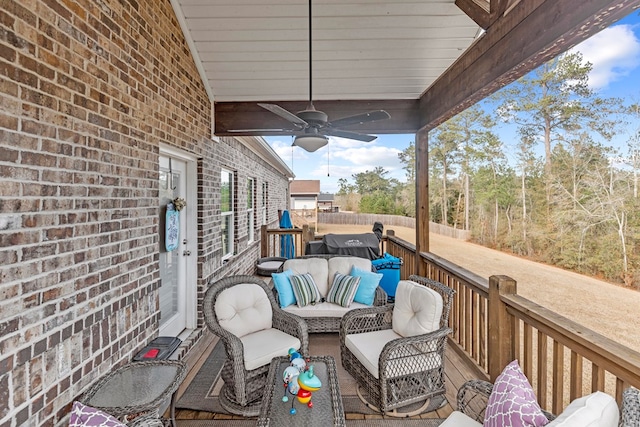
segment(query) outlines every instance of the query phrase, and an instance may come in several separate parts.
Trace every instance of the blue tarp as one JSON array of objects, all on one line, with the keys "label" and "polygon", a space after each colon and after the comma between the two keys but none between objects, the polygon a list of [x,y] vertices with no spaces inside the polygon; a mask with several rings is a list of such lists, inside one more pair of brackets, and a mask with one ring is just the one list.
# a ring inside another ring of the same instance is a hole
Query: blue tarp
[{"label": "blue tarp", "polygon": [[[286,234],[288,235],[280,235],[280,256],[286,258],[295,258],[295,250],[294,243],[292,235]],[[293,225],[288,210],[283,210],[279,225],[283,229],[292,229]]]}]

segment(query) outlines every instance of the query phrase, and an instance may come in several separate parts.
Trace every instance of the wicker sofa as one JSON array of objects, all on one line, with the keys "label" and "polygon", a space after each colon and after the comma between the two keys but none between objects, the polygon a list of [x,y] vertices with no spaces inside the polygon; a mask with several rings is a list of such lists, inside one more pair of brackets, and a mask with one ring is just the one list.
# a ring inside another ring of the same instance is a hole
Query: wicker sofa
[{"label": "wicker sofa", "polygon": [[[624,390],[621,408],[618,410],[614,398],[602,392],[597,392],[572,401],[566,409],[557,417],[543,410],[544,414],[550,422],[546,426],[579,427],[589,426],[640,427],[640,392],[632,386]],[[487,403],[493,389],[493,384],[482,380],[469,380],[459,390],[457,396],[457,411],[453,412],[441,426],[446,427],[482,427]]]},{"label": "wicker sofa", "polygon": [[[332,284],[334,273],[349,275],[353,266],[361,270],[375,272],[375,268],[369,259],[349,256],[319,255],[314,255],[289,259],[283,263],[278,272],[278,274],[290,269],[295,275],[310,273],[322,296],[326,296]],[[283,308],[285,312],[300,316],[306,321],[309,333],[339,332],[341,319],[344,314],[353,309],[371,307],[354,301],[349,307],[343,307],[337,304],[324,301],[303,307],[299,307],[295,304],[290,305]],[[375,290],[373,306],[385,305],[387,301],[387,294],[379,285]],[[270,283],[276,300],[280,305],[280,297],[272,279]]]}]

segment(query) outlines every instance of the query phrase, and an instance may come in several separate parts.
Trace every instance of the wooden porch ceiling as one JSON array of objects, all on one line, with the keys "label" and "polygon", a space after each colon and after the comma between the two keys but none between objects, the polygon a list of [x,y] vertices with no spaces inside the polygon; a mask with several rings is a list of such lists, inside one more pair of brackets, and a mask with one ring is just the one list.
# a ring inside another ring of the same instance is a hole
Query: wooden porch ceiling
[{"label": "wooden porch ceiling", "polygon": [[[640,6],[640,0],[398,0],[391,1],[373,0],[364,3],[339,0],[314,0],[314,7],[314,70],[314,105],[333,119],[376,109],[384,109],[390,113],[391,119],[348,129],[379,134],[414,133],[421,129],[430,129],[534,68],[627,15]],[[277,104],[290,111],[305,110],[308,103],[305,0],[272,0],[259,7],[249,5],[252,0],[172,0],[213,101],[215,135],[270,135],[264,132],[230,133],[234,129],[265,129],[287,127],[289,123],[256,105],[257,101]],[[234,25],[255,25],[254,31],[238,30]],[[259,19],[245,16],[249,12],[263,16]],[[262,61],[273,54],[276,60]],[[413,13],[421,19],[407,19]],[[475,37],[481,27],[484,31],[480,37]]]}]

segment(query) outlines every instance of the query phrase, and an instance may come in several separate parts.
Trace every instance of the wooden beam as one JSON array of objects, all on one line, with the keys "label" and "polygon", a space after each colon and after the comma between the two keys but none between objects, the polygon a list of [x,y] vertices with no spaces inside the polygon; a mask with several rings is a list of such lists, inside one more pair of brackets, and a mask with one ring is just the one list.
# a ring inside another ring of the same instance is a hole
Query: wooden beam
[{"label": "wooden beam", "polygon": [[486,30],[491,25],[490,14],[490,4],[489,0],[455,0],[455,5],[459,8],[477,24],[477,25]]},{"label": "wooden beam", "polygon": [[420,98],[421,126],[431,129],[509,83],[629,14],[640,7],[640,0],[529,0],[519,2],[505,15],[500,17],[487,30]]},{"label": "wooden beam", "polygon": [[[314,101],[315,109],[325,112],[329,117],[329,121],[373,110],[385,110],[391,115],[390,119],[370,123],[360,126],[349,126],[346,130],[379,134],[390,134],[415,133],[419,128],[418,100],[377,100],[347,101],[342,100],[338,101]],[[257,102],[214,102],[214,108],[215,134],[221,136],[258,135],[283,135],[285,132],[268,132],[260,131],[230,132],[234,130],[261,129],[288,129],[293,128],[289,122],[270,112],[260,107]],[[307,109],[308,101],[265,101],[263,102],[276,104],[293,113]]]}]

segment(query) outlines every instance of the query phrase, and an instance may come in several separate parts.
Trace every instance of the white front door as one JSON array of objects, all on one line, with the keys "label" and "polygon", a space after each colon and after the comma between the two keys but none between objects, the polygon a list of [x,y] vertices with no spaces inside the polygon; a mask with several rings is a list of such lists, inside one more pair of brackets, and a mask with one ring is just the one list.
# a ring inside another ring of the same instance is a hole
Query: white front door
[{"label": "white front door", "polygon": [[[189,182],[188,161],[161,152],[159,176],[160,232],[159,252],[160,278],[161,284],[159,293],[160,311],[160,336],[178,336],[190,326],[190,320],[188,316],[191,307],[196,304],[192,301],[193,290],[189,289],[189,271],[195,258],[191,248],[195,248],[195,233],[187,226],[192,213],[196,208],[196,200],[189,197],[188,188],[194,185]],[[167,215],[168,205],[177,198],[186,200],[186,206],[177,212],[178,221],[177,228],[177,240],[175,237],[175,230],[167,232],[167,223],[175,225],[175,221],[169,220]],[[167,234],[174,235],[174,239],[167,240]]]}]

